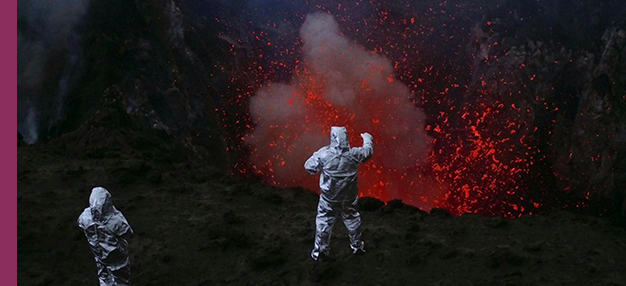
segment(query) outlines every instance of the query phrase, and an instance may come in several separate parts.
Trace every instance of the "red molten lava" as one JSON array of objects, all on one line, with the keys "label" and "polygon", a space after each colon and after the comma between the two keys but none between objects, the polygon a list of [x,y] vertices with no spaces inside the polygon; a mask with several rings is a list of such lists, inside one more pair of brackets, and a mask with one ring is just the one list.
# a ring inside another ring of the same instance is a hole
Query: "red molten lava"
[{"label": "red molten lava", "polygon": [[[393,64],[383,56],[365,49],[345,38],[332,17],[326,13],[308,15],[300,32],[303,43],[303,58],[297,61],[289,83],[268,83],[260,87],[250,99],[250,118],[253,124],[242,138],[250,151],[248,166],[237,165],[241,173],[252,171],[268,183],[288,187],[301,186],[318,192],[318,178],[308,175],[302,166],[308,157],[322,146],[329,144],[330,126],[347,126],[351,146],[361,146],[360,132],[370,132],[374,138],[374,157],[359,169],[360,196],[372,196],[385,201],[398,199],[426,210],[436,207],[446,208],[454,214],[473,213],[517,217],[539,206],[523,187],[523,182],[539,152],[533,145],[533,122],[527,104],[512,92],[507,97],[495,91],[513,87],[515,83],[502,81],[495,75],[491,78],[481,76],[477,82],[478,90],[471,91],[431,65],[421,71],[430,78],[443,77],[450,83],[437,89],[425,87],[432,84],[420,76],[408,74],[394,75],[394,69],[399,63]],[[434,91],[422,94],[420,103],[429,103],[429,125],[425,124],[427,116],[416,104],[414,95],[405,84],[407,80],[413,88]],[[463,91],[463,98],[448,95],[451,89]],[[262,74],[268,71],[258,68]]]},{"label": "red molten lava", "polygon": [[305,160],[320,148],[330,143],[330,126],[346,126],[351,146],[359,146],[362,142],[359,133],[368,132],[374,136],[374,157],[361,167],[359,175],[361,196],[374,196],[382,200],[401,199],[408,203],[429,209],[444,188],[431,177],[426,175],[432,139],[426,135],[424,128],[425,113],[416,107],[408,87],[395,79],[391,62],[384,57],[373,53],[350,41],[341,34],[337,23],[332,16],[325,13],[309,14],[300,32],[303,43],[304,64],[296,69],[290,84],[272,83],[260,88],[250,100],[250,115],[255,125],[244,139],[252,151],[250,157],[251,168],[268,183],[283,186],[303,186],[312,190],[318,190],[317,178],[307,174],[303,167]]},{"label": "red molten lava", "polygon": [[[269,183],[285,187],[301,186],[318,191],[318,178],[308,175],[304,170],[303,165],[305,161],[313,152],[330,143],[330,126],[347,126],[351,147],[359,146],[363,143],[359,135],[363,132],[368,132],[374,136],[375,156],[359,169],[360,195],[376,197],[382,200],[401,199],[405,202],[426,209],[430,209],[435,200],[443,191],[443,186],[425,174],[426,168],[419,166],[426,164],[431,139],[424,135],[422,113],[417,110],[409,99],[390,96],[387,100],[379,101],[366,80],[362,81],[356,100],[349,106],[339,107],[332,104],[323,95],[328,93],[324,85],[324,76],[316,74],[307,69],[300,71],[296,85],[273,84],[259,91],[251,101],[252,116],[257,118],[255,130],[245,138],[245,142],[253,146],[251,158],[252,168]],[[406,87],[391,80],[384,79],[386,87],[390,94],[404,94]]]}]

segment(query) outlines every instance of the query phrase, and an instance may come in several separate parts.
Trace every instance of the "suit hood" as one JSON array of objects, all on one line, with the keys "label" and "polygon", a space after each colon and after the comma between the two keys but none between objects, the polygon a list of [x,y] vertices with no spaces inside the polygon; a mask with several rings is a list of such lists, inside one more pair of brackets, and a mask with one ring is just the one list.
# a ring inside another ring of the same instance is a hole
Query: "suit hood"
[{"label": "suit hood", "polygon": [[107,217],[115,213],[115,209],[112,203],[111,198],[111,194],[104,188],[100,187],[96,187],[92,189],[92,191],[89,200],[91,212],[94,219],[98,220],[102,220]]},{"label": "suit hood", "polygon": [[331,138],[330,146],[333,148],[343,150],[341,151],[346,151],[350,149],[346,128],[342,126],[333,126],[332,125],[330,134]]}]

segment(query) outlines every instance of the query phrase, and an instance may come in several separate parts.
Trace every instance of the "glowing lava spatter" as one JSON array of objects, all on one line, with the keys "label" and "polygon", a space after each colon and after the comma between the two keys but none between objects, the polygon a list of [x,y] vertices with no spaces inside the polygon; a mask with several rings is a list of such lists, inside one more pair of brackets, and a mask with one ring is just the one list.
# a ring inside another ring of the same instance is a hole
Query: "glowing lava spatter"
[{"label": "glowing lava spatter", "polygon": [[[538,206],[526,193],[522,180],[524,175],[528,173],[532,155],[536,151],[524,141],[526,135],[521,135],[517,141],[512,134],[519,132],[520,128],[509,116],[511,110],[498,102],[491,104],[478,104],[478,108],[468,107],[461,117],[466,124],[460,131],[467,138],[455,142],[450,145],[452,152],[443,156],[435,156],[433,167],[438,181],[445,182],[450,185],[449,191],[445,195],[443,200],[438,201],[436,206],[445,208],[458,215],[465,213],[479,213],[491,215],[501,215],[507,217],[517,217],[529,210]],[[444,126],[441,132],[456,132],[449,126]]]},{"label": "glowing lava spatter", "polygon": [[291,84],[271,83],[257,91],[250,101],[251,117],[255,122],[254,130],[246,136],[245,140],[252,152],[250,160],[253,169],[270,183],[283,186],[303,186],[317,191],[317,179],[308,175],[303,168],[304,161],[316,150],[329,143],[330,126],[336,125],[347,126],[352,147],[361,144],[360,132],[369,132],[374,136],[375,154],[373,159],[360,169],[360,183],[361,195],[376,197],[386,201],[400,197],[406,202],[428,209],[443,191],[441,186],[424,174],[432,139],[427,136],[424,129],[425,114],[415,106],[408,87],[395,79],[390,61],[383,57],[368,51],[340,35],[338,25],[332,16],[324,13],[308,14],[300,33],[304,43],[303,48],[305,63],[292,79]]},{"label": "glowing lava spatter", "polygon": [[[503,35],[513,26],[502,23],[518,23],[517,12],[508,11],[505,18],[484,18],[495,8],[483,6],[482,2],[355,1],[351,4],[337,5],[336,1],[323,0],[299,2],[293,0],[291,9],[272,10],[263,3],[246,12],[249,16],[270,15],[258,21],[263,28],[251,31],[247,29],[249,18],[228,20],[224,36],[237,63],[232,67],[226,91],[220,91],[228,104],[223,109],[223,126],[229,133],[231,155],[239,160],[234,166],[235,173],[260,175],[266,182],[282,186],[301,186],[317,191],[317,179],[304,173],[302,165],[310,154],[329,142],[328,133],[331,125],[347,125],[352,146],[361,145],[360,131],[374,134],[375,156],[360,171],[361,194],[385,200],[398,199],[421,208],[444,207],[454,214],[475,213],[513,217],[532,212],[543,204],[550,205],[551,188],[556,177],[563,192],[571,192],[567,169],[553,169],[551,147],[551,125],[548,121],[559,107],[549,100],[554,88],[550,80],[561,63],[572,62],[570,54],[555,55],[555,61],[542,62],[546,51],[521,54],[513,52],[512,46],[520,51],[536,49],[539,42],[526,44],[520,39],[505,43]],[[565,160],[583,160],[582,154],[567,152]],[[299,39],[290,27],[302,25]],[[303,19],[308,11],[323,11]],[[600,154],[593,154],[592,161],[599,159]]]}]

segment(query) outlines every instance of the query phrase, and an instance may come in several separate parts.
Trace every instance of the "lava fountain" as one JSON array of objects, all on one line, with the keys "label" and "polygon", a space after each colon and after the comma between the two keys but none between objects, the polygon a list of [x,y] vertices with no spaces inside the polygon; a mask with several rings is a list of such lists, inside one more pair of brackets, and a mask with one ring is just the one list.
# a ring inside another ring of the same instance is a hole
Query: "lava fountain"
[{"label": "lava fountain", "polygon": [[303,164],[308,157],[322,146],[329,144],[331,126],[346,126],[352,146],[361,145],[360,133],[368,132],[374,136],[375,152],[374,157],[360,168],[360,196],[372,196],[382,200],[401,199],[406,203],[429,210],[445,190],[433,177],[427,175],[433,139],[425,133],[425,113],[418,108],[408,87],[395,78],[391,62],[382,56],[367,50],[343,36],[335,19],[327,13],[308,14],[299,32],[303,43],[303,62],[297,67],[289,84],[279,83],[268,83],[257,91],[250,101],[250,114],[255,126],[244,138],[251,151],[250,167],[268,183],[287,187],[300,186],[318,191],[317,178],[310,176],[304,171]]}]

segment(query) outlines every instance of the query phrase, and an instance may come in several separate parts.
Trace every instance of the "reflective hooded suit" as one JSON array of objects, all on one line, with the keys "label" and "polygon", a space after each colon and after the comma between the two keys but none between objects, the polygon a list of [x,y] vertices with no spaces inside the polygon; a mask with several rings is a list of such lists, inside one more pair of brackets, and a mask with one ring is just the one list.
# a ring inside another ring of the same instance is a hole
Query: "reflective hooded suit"
[{"label": "reflective hooded suit", "polygon": [[372,136],[367,133],[361,134],[363,141],[363,147],[350,148],[345,127],[337,127],[333,126],[330,133],[331,137],[330,145],[323,147],[313,154],[305,163],[305,170],[312,175],[320,173],[320,184],[321,194],[317,210],[315,243],[311,255],[313,259],[317,260],[320,254],[328,255],[330,238],[334,224],[339,215],[349,231],[350,243],[353,252],[364,251],[364,244],[361,238],[361,218],[357,209],[358,195],[358,184],[357,175],[359,166],[373,156],[373,147]]},{"label": "reflective hooded suit", "polygon": [[89,199],[90,207],[85,209],[78,219],[78,224],[85,234],[95,259],[98,272],[99,281],[101,286],[130,285],[130,263],[128,255],[128,244],[124,236],[134,233],[123,214],[114,207],[111,201],[111,195],[107,190],[101,187],[97,187],[93,189]]}]

